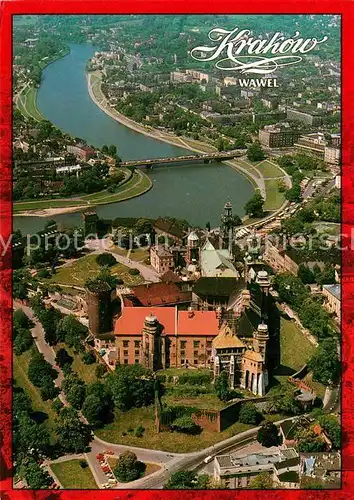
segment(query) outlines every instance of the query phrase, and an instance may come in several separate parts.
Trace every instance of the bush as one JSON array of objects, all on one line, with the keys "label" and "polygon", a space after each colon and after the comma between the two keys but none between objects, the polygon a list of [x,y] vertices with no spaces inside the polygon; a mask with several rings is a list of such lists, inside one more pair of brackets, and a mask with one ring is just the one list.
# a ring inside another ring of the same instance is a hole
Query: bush
[{"label": "bush", "polygon": [[239,415],[239,422],[246,424],[256,425],[257,424],[262,420],[262,414],[259,412],[254,404],[249,402],[242,405]]},{"label": "bush", "polygon": [[136,455],[130,451],[126,451],[119,456],[116,467],[114,473],[118,480],[122,482],[128,482],[133,481],[141,477],[143,473],[146,468],[145,464],[138,461]]},{"label": "bush", "polygon": [[130,268],[132,269],[129,269],[128,273],[133,276],[139,275],[140,273],[140,271],[139,270],[135,268]]},{"label": "bush", "polygon": [[102,253],[96,257],[96,261],[100,266],[111,267],[117,264],[117,261],[114,256],[110,253]]},{"label": "bush", "polygon": [[61,409],[62,409],[64,405],[63,404],[59,398],[56,398],[53,402],[51,406],[51,407],[55,412],[55,413],[59,414]]},{"label": "bush", "polygon": [[96,358],[94,354],[91,352],[85,352],[82,357],[82,359],[83,363],[88,365],[92,364],[96,362]]},{"label": "bush", "polygon": [[172,422],[171,426],[171,430],[184,433],[193,435],[198,434],[201,432],[201,427],[194,422],[192,418],[188,415],[184,415],[184,416],[179,417]]},{"label": "bush", "polygon": [[101,378],[105,374],[106,370],[104,365],[100,364],[96,366],[95,373],[95,374],[97,378]]},{"label": "bush", "polygon": [[135,433],[135,437],[142,437],[145,430],[146,429],[142,426],[140,425],[136,428]]},{"label": "bush", "polygon": [[63,368],[65,366],[63,365],[69,364],[70,366],[73,362],[73,357],[69,355],[69,353],[63,348],[62,348],[57,351],[57,352],[55,360],[59,367]]},{"label": "bush", "polygon": [[47,269],[42,269],[37,272],[37,276],[40,278],[48,278],[52,275],[51,274]]},{"label": "bush", "polygon": [[79,463],[80,467],[84,469],[88,467],[88,464],[86,460],[80,460]]}]

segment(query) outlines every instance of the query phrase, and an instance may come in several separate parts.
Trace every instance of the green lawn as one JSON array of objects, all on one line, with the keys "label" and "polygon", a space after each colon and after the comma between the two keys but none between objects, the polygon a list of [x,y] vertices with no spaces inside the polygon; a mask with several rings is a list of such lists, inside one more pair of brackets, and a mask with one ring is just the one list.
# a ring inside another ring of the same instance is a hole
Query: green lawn
[{"label": "green lawn", "polygon": [[32,210],[41,210],[49,208],[62,208],[80,206],[85,206],[89,207],[101,204],[114,203],[126,200],[143,194],[149,190],[152,186],[152,181],[146,174],[140,171],[136,171],[130,180],[122,185],[115,193],[110,193],[106,190],[73,199],[68,198],[60,200],[55,200],[47,199],[22,202],[16,202],[13,206],[14,212],[18,212]]},{"label": "green lawn", "polygon": [[[164,396],[163,397],[163,401],[167,406],[171,406],[186,405],[201,409],[214,410],[220,410],[225,407],[225,403],[219,400],[215,393],[201,394],[197,396],[188,396],[174,395],[173,390]],[[183,386],[176,386],[181,388],[185,386]]]},{"label": "green lawn", "polygon": [[57,477],[64,489],[97,489],[98,487],[89,467],[83,468],[79,465],[79,460],[75,459],[59,463],[54,463],[49,466]]},{"label": "green lawn", "polygon": [[[97,254],[91,254],[77,259],[70,265],[58,268],[55,274],[45,281],[50,283],[76,285],[82,287],[88,278],[91,278],[98,274],[102,268],[96,262]],[[133,276],[129,274],[129,268],[117,262],[118,263],[110,268],[112,274],[122,279],[126,285],[135,285],[143,283],[144,280],[141,275]]]},{"label": "green lawn", "polygon": [[72,349],[63,343],[59,343],[55,348],[56,351],[62,348],[66,349],[70,356],[74,358],[72,365],[72,370],[78,374],[79,378],[83,380],[87,384],[95,382],[98,380],[95,374],[95,370],[99,363],[86,364],[82,361],[81,356],[82,358],[83,353],[78,354],[74,353]]},{"label": "green lawn", "polygon": [[13,354],[13,374],[16,386],[24,389],[30,398],[32,403],[32,409],[36,412],[40,412],[48,415],[48,419],[45,420],[43,424],[50,433],[52,443],[55,443],[55,432],[54,434],[56,414],[51,407],[51,401],[43,401],[40,394],[40,390],[31,383],[27,375],[29,362],[31,358],[31,351],[27,351],[19,356]]},{"label": "green lawn", "polygon": [[266,211],[279,209],[282,205],[284,203],[285,199],[284,193],[279,192],[278,188],[278,184],[279,180],[275,179],[271,179],[269,180],[265,180],[266,200],[264,206],[264,210]]},{"label": "green lawn", "polygon": [[[156,433],[154,419],[154,406],[135,409],[125,412],[116,411],[114,422],[96,431],[96,435],[103,440],[124,445],[163,450],[168,452],[185,453],[197,451],[252,428],[252,425],[242,424],[237,422],[221,433],[203,430],[201,434],[194,436],[187,435],[175,432],[164,432]],[[134,432],[128,432],[128,429],[135,429],[141,424],[145,429],[143,436],[139,438],[134,436]],[[128,434],[123,437],[122,433]]]},{"label": "green lawn", "polygon": [[262,174],[265,178],[280,177],[284,177],[284,174],[282,170],[275,164],[267,160],[262,161],[264,162],[259,163],[256,167]]},{"label": "green lawn", "polygon": [[[50,199],[46,200],[39,200],[23,202],[17,202],[13,204],[13,212],[19,212],[31,210],[44,210],[48,208],[64,208],[68,207],[81,206],[85,205],[84,201],[66,199],[68,200],[53,200]],[[88,203],[87,206],[91,206]]]}]

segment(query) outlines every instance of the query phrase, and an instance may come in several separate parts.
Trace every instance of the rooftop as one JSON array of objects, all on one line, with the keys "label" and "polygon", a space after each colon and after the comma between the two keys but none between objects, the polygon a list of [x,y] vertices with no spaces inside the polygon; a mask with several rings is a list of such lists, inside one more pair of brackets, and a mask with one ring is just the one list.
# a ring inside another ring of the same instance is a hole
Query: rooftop
[{"label": "rooftop", "polygon": [[178,225],[173,221],[167,219],[159,218],[155,221],[154,226],[154,228],[159,230],[168,234],[170,234],[180,239],[184,238],[184,230]]},{"label": "rooftop", "polygon": [[217,297],[227,297],[231,296],[231,294],[239,292],[244,288],[245,284],[243,280],[238,280],[233,277],[201,277],[195,284],[193,288],[193,292],[197,295],[203,296],[207,295]]},{"label": "rooftop", "polygon": [[149,307],[150,306],[160,306],[173,305],[181,303],[189,303],[191,300],[191,292],[183,291],[174,283],[167,283],[159,282],[140,285],[132,288],[131,287],[132,295],[124,298],[124,305]]},{"label": "rooftop", "polygon": [[226,324],[224,324],[221,329],[218,335],[214,338],[213,343],[213,348],[246,348],[245,344],[233,333],[230,327]]},{"label": "rooftop", "polygon": [[327,291],[337,299],[340,300],[341,298],[341,292],[340,285],[338,284],[334,284],[332,285],[323,285],[323,289],[327,290]]},{"label": "rooftop", "polygon": [[217,336],[219,328],[219,321],[214,311],[177,311],[177,307],[124,307],[122,314],[115,324],[114,332],[116,336],[135,335],[141,335],[145,319],[150,314],[156,316],[159,323],[163,326],[162,335],[192,335]]}]

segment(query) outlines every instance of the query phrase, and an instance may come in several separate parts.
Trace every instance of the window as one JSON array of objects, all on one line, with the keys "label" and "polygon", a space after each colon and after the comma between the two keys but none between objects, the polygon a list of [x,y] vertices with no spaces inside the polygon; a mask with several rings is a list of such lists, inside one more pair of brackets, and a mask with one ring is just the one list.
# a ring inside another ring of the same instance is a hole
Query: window
[{"label": "window", "polygon": [[134,341],[134,344],[135,348],[139,348],[140,346],[140,341]]},{"label": "window", "polygon": [[128,356],[128,350],[124,350],[124,356]]},{"label": "window", "polygon": [[194,357],[198,357],[198,351],[194,351]]},{"label": "window", "polygon": [[129,346],[129,342],[130,341],[126,340],[124,341],[123,342],[123,347],[128,347]]},{"label": "window", "polygon": [[198,360],[196,359],[194,359],[194,364],[197,365],[198,364]]},{"label": "window", "polygon": [[185,356],[185,351],[183,351],[185,350],[181,351],[181,356]]},{"label": "window", "polygon": [[139,359],[135,359],[135,364],[138,364],[139,363]]},{"label": "window", "polygon": [[207,348],[213,347],[212,346],[212,341],[207,341],[206,344]]},{"label": "window", "polygon": [[212,352],[209,348],[207,351],[207,355],[210,356],[211,356],[211,352]]},{"label": "window", "polygon": [[124,359],[124,364],[128,364],[128,359]]},{"label": "window", "polygon": [[185,349],[186,347],[186,341],[181,341],[180,344],[181,349]]},{"label": "window", "polygon": [[200,343],[200,341],[194,341],[193,344],[194,348],[195,348],[199,347]]},{"label": "window", "polygon": [[185,359],[181,359],[181,364],[184,365],[185,363]]},{"label": "window", "polygon": [[135,350],[135,355],[139,355],[140,351],[139,350]]}]

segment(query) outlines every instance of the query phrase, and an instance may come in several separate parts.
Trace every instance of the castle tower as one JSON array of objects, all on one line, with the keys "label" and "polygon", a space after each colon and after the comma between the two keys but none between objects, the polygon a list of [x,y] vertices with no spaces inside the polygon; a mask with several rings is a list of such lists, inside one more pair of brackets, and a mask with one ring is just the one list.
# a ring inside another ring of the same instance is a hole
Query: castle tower
[{"label": "castle tower", "polygon": [[165,367],[165,344],[164,339],[161,338],[161,326],[158,321],[157,317],[150,313],[150,315],[145,318],[142,334],[142,338],[140,354],[140,363],[147,368],[154,371]]},{"label": "castle tower", "polygon": [[107,289],[100,289],[86,288],[86,297],[88,313],[89,327],[90,332],[95,336],[112,331],[113,327],[113,310],[112,303],[116,297],[116,287],[109,287],[107,283]]},{"label": "castle tower", "polygon": [[186,258],[187,264],[191,264],[192,263],[196,265],[198,265],[200,261],[200,251],[199,238],[195,231],[193,231],[188,235],[187,240],[187,253]]},{"label": "castle tower", "polygon": [[258,271],[257,276],[255,281],[260,287],[262,293],[261,306],[261,320],[267,322],[268,318],[268,299],[270,286],[270,282],[268,272],[264,270],[260,270],[262,271]]}]

